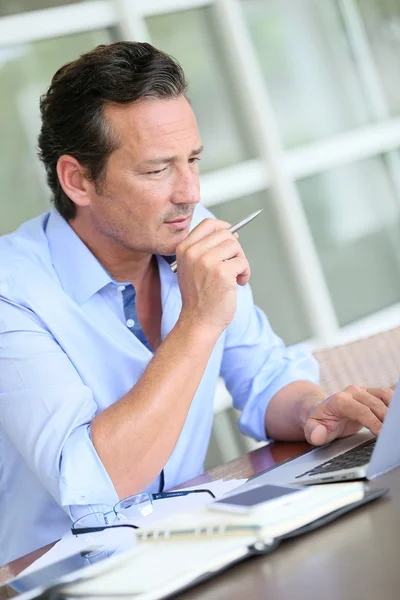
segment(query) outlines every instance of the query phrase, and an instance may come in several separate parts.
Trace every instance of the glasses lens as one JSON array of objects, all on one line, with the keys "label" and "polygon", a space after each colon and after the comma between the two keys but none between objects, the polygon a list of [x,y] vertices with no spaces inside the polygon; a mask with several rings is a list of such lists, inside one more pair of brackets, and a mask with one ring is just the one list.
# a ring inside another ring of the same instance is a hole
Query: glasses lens
[{"label": "glasses lens", "polygon": [[[87,547],[85,551],[85,557],[91,565],[102,558],[110,556],[120,548],[129,548],[134,544],[135,538],[133,530],[116,529],[112,526],[123,524],[126,520],[123,516],[115,514],[112,510],[111,512],[104,514],[100,512],[88,514],[74,522],[73,527],[75,533]],[[96,528],[104,526],[104,530],[98,531],[90,531],[91,528]]]},{"label": "glasses lens", "polygon": [[129,520],[134,520],[140,517],[146,516],[151,513],[153,509],[152,502],[149,495],[146,492],[141,494],[134,495],[124,499],[115,506],[115,511],[124,517]]},{"label": "glasses lens", "polygon": [[114,524],[118,521],[117,515],[113,512],[106,514],[99,512],[95,512],[84,516],[73,523],[73,528],[77,529],[81,529],[95,527],[99,527],[108,526]]}]

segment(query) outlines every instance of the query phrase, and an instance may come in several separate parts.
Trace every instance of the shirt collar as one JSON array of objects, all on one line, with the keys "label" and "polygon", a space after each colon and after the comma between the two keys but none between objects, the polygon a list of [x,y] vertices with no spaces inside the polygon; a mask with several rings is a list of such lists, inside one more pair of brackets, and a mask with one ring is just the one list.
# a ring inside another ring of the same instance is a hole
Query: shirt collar
[{"label": "shirt collar", "polygon": [[[46,225],[46,234],[53,265],[63,288],[78,304],[82,305],[95,294],[110,283],[116,286],[124,285],[115,281],[67,222],[57,211],[53,208]],[[170,264],[176,259],[176,255],[170,256],[157,257],[161,278],[164,274],[165,279],[170,285],[176,277],[166,263]],[[162,290],[166,295],[169,290],[169,285]],[[128,281],[125,285],[130,285]]]},{"label": "shirt collar", "polygon": [[97,292],[113,281],[110,275],[61,215],[53,209],[47,222],[46,231],[52,262],[62,286],[68,295],[76,301],[79,305],[83,304]]}]

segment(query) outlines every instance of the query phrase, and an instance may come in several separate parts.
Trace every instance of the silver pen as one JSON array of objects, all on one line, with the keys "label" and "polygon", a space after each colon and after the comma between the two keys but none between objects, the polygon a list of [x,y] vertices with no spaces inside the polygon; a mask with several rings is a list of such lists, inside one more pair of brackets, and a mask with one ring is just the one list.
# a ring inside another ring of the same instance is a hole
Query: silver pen
[{"label": "silver pen", "polygon": [[[263,209],[259,209],[261,210],[256,211],[234,225],[229,228],[230,233],[234,233],[240,229],[255,218],[261,213]],[[170,266],[171,270],[175,273],[177,270],[177,261],[173,261]]]}]

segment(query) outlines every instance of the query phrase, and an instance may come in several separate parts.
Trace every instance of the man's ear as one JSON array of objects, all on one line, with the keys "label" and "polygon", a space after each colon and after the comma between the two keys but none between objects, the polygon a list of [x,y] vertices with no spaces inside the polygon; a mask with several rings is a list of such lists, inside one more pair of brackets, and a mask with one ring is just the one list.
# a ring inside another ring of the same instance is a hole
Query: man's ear
[{"label": "man's ear", "polygon": [[57,172],[61,187],[67,196],[77,205],[82,207],[90,205],[90,192],[94,184],[88,179],[85,170],[75,158],[69,155],[63,155],[58,159],[57,166]]}]

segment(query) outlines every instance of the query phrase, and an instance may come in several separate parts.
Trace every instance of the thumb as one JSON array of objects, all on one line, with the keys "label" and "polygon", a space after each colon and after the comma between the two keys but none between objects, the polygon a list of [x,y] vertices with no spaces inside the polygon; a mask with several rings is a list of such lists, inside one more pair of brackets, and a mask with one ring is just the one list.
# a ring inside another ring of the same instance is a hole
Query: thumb
[{"label": "thumb", "polygon": [[306,439],[311,445],[320,446],[326,444],[328,441],[328,432],[326,427],[320,423],[312,419],[310,419],[306,422],[304,430]]}]

